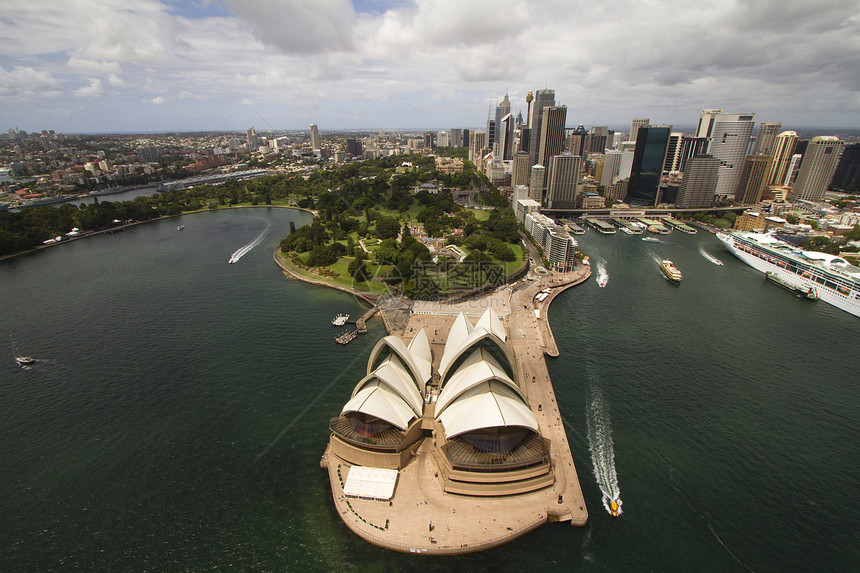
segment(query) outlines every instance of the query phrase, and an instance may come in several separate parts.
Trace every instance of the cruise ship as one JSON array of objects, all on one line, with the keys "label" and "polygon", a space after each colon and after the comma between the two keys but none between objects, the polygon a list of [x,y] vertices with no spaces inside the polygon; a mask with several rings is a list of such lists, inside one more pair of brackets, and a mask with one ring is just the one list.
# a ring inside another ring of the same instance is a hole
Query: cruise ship
[{"label": "cruise ship", "polygon": [[771,272],[783,280],[813,293],[818,299],[833,305],[856,316],[860,316],[860,269],[851,265],[843,258],[830,254],[813,251],[806,251],[780,240],[770,233],[736,231],[728,233],[717,233],[717,238],[726,246],[728,250],[742,261],[763,273]]}]

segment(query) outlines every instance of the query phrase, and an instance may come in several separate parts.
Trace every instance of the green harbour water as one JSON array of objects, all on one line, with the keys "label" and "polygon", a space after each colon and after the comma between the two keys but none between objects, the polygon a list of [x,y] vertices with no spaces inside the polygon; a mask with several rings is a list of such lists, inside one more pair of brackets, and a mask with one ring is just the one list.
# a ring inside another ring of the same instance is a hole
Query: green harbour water
[{"label": "green harbour water", "polygon": [[[442,559],[399,554],[371,546],[350,532],[334,511],[327,480],[318,464],[328,439],[327,421],[337,413],[364,372],[369,351],[385,332],[380,320],[370,321],[370,332],[346,346],[335,345],[331,318],[342,311],[356,316],[365,308],[345,293],[286,279],[271,258],[293,220],[298,227],[311,219],[307,212],[259,207],[209,212],[162,220],[0,261],[3,336],[14,335],[19,350],[39,360],[30,370],[17,367],[10,357],[0,362],[0,516],[0,571],[200,571],[204,570],[313,571],[479,570],[484,571],[846,571],[860,563],[860,521],[856,493],[860,464],[860,392],[858,386],[860,320],[831,306],[799,299],[722,250],[714,236],[673,233],[657,245],[628,235],[600,236],[592,230],[577,238],[595,267],[603,266],[610,279],[602,290],[593,279],[555,298],[549,316],[562,355],[548,362],[590,515],[586,528],[553,523],[495,550]],[[624,511],[616,520],[603,510],[592,450],[600,476],[608,475],[611,451]],[[672,258],[685,277],[677,287],[664,280],[655,260]],[[251,246],[233,266],[226,263],[233,253]],[[711,263],[701,250],[724,261],[723,267]]]}]

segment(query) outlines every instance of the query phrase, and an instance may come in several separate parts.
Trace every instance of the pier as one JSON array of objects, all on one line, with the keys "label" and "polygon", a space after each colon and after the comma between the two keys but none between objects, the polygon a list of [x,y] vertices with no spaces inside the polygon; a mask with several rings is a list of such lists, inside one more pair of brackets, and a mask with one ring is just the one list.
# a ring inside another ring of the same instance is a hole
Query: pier
[{"label": "pier", "polygon": [[599,232],[603,234],[616,234],[616,227],[602,220],[593,217],[589,217],[584,220]]},{"label": "pier", "polygon": [[663,222],[687,234],[697,234],[697,229],[694,228],[686,224],[679,220],[670,217],[663,218]]}]

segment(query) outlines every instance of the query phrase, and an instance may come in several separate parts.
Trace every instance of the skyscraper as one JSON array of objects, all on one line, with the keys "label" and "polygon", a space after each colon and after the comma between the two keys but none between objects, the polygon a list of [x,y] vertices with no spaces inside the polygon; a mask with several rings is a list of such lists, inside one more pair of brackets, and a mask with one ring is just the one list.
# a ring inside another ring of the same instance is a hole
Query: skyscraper
[{"label": "skyscraper", "polygon": [[619,172],[621,162],[622,152],[613,150],[610,150],[605,153],[603,170],[599,184],[605,187],[611,185]]},{"label": "skyscraper", "polygon": [[354,157],[359,157],[363,155],[362,145],[360,141],[359,141],[354,138],[348,138],[346,142],[347,144],[347,150],[348,154]]},{"label": "skyscraper", "polygon": [[512,114],[508,112],[500,121],[497,125],[498,143],[499,157],[504,160],[510,160],[512,157],[515,121]]},{"label": "skyscraper", "polygon": [[564,148],[564,129],[566,118],[567,106],[551,106],[542,108],[540,135],[538,153],[538,163],[546,166],[550,159],[555,155],[561,154]]},{"label": "skyscraper", "polygon": [[732,195],[735,190],[740,176],[744,158],[746,157],[755,120],[755,114],[722,114],[716,114],[713,120],[708,153],[720,160],[720,172],[715,193],[719,195]]},{"label": "skyscraper", "polygon": [[745,159],[734,197],[735,201],[745,204],[756,204],[761,200],[764,189],[766,185],[766,178],[770,168],[773,158],[770,154],[762,153],[748,155]]},{"label": "skyscraper", "polygon": [[686,161],[686,167],[681,185],[676,200],[676,205],[681,208],[693,208],[708,207],[712,205],[718,177],[719,165],[719,160],[709,155],[695,155]]},{"label": "skyscraper", "polygon": [[311,148],[315,151],[321,151],[321,141],[319,132],[316,124],[310,124],[310,138]]},{"label": "skyscraper", "polygon": [[577,155],[582,156],[584,150],[585,142],[589,131],[580,123],[572,132],[568,138],[567,149],[572,155]]},{"label": "skyscraper", "polygon": [[541,134],[543,111],[545,107],[555,106],[555,95],[554,90],[537,90],[534,97],[534,102],[531,107],[531,112],[529,115],[529,142],[530,164],[533,165],[539,163],[538,157],[541,138]]},{"label": "skyscraper", "polygon": [[543,191],[543,185],[545,178],[545,170],[544,166],[539,164],[531,166],[530,170],[529,193],[529,197],[534,200],[540,202],[542,201]]},{"label": "skyscraper", "polygon": [[625,202],[632,205],[656,205],[671,129],[671,126],[650,126],[640,127],[637,136],[636,146],[634,152],[632,169]]},{"label": "skyscraper", "polygon": [[714,121],[717,115],[722,113],[722,109],[703,109],[700,115],[695,136],[698,138],[707,138],[711,137]]},{"label": "skyscraper", "polygon": [[495,134],[489,145],[491,146],[501,140],[501,123],[503,118],[507,115],[511,113],[511,103],[506,92],[503,100],[496,106],[494,119],[495,121]]},{"label": "skyscraper", "polygon": [[550,158],[550,166],[547,175],[547,208],[573,207],[576,199],[576,189],[581,169],[581,158],[567,153],[555,155]]},{"label": "skyscraper", "polygon": [[449,131],[449,142],[452,147],[463,147],[463,130],[459,128],[451,128]]},{"label": "skyscraper", "polygon": [[598,126],[593,127],[589,135],[587,149],[587,153],[603,153],[607,146],[607,142],[611,142],[613,132],[606,126]]},{"label": "skyscraper", "polygon": [[248,146],[249,150],[253,152],[257,150],[258,145],[257,136],[253,126],[246,130],[246,142]]},{"label": "skyscraper", "polygon": [[680,171],[680,162],[683,149],[683,133],[679,132],[672,132],[670,135],[665,162],[663,170],[667,172]]},{"label": "skyscraper", "polygon": [[815,201],[822,200],[835,172],[840,152],[844,142],[833,136],[819,136],[814,138],[809,142],[801,164],[793,190],[795,195],[802,200]]},{"label": "skyscraper", "polygon": [[650,122],[649,118],[635,118],[632,120],[630,132],[628,137],[628,141],[635,141],[638,133],[639,128],[644,126],[648,126]]},{"label": "skyscraper", "polygon": [[775,139],[782,126],[781,122],[760,122],[753,154],[773,154]]},{"label": "skyscraper", "polygon": [[773,161],[767,176],[766,185],[783,185],[785,180],[786,175],[799,138],[796,132],[792,131],[782,131],[775,139],[772,149]]},{"label": "skyscraper", "polygon": [[846,145],[833,178],[832,185],[846,191],[856,191],[860,184],[860,142]]},{"label": "skyscraper", "polygon": [[803,154],[795,153],[791,158],[782,185],[787,186],[793,185],[801,165]]},{"label": "skyscraper", "polygon": [[529,167],[528,163],[529,159],[529,153],[520,151],[513,156],[512,167],[512,177],[511,186],[515,187],[518,185],[528,185],[529,181]]}]

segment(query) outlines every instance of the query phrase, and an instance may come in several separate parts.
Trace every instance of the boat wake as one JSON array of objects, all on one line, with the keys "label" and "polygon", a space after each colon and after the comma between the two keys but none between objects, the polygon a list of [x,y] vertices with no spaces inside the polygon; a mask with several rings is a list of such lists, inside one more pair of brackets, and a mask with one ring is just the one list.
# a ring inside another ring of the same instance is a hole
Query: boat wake
[{"label": "boat wake", "polygon": [[[599,388],[592,383],[591,388],[591,399],[587,414],[587,435],[596,482],[602,494],[602,503],[608,513],[617,516],[622,514],[622,504],[615,465],[613,440],[608,408]],[[613,501],[617,508],[613,513],[612,507]]]},{"label": "boat wake", "polygon": [[723,262],[706,251],[705,251],[704,247],[699,247],[699,253],[707,260],[712,263],[716,265],[722,266]]},{"label": "boat wake", "polygon": [[597,275],[596,279],[599,287],[604,288],[608,282],[609,275],[608,274],[605,267],[605,260],[599,258],[596,263],[597,271]]},{"label": "boat wake", "polygon": [[271,222],[267,220],[266,227],[253,240],[240,248],[233,253],[230,258],[229,263],[236,263],[239,259],[261,243],[265,238],[269,231],[271,226]]}]

